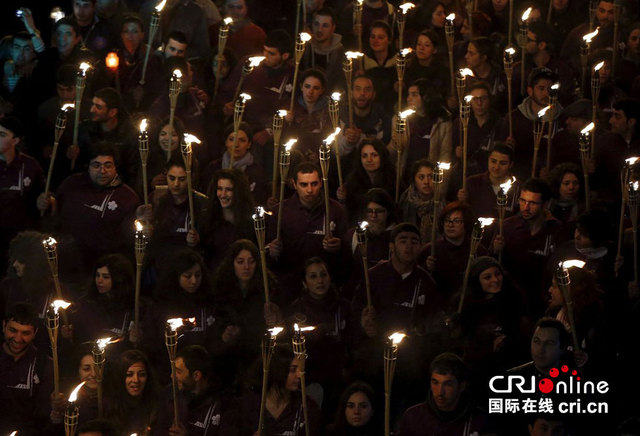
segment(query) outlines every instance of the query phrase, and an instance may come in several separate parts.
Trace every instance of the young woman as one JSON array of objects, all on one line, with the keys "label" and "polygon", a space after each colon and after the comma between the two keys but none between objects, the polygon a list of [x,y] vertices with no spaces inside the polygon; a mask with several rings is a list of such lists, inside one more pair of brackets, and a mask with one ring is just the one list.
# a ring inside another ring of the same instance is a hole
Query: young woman
[{"label": "young woman", "polygon": [[365,50],[365,54],[363,63],[365,72],[372,79],[376,94],[375,101],[384,105],[385,112],[392,113],[394,106],[389,103],[393,101],[394,95],[393,86],[397,79],[395,51],[392,45],[392,30],[389,24],[384,21],[377,21],[372,24],[369,36],[369,46]]},{"label": "young woman", "polygon": [[437,89],[445,90],[449,89],[449,75],[445,55],[439,51],[438,47],[440,43],[438,35],[434,30],[423,30],[418,34],[414,48],[405,71],[404,79],[404,83],[411,84],[420,79],[426,79]]},{"label": "young woman", "polygon": [[347,387],[342,394],[336,410],[335,419],[329,430],[328,434],[332,436],[374,436],[383,434],[382,428],[376,417],[374,408],[375,398],[374,392],[370,385],[360,381],[356,381]]},{"label": "young woman", "polygon": [[629,26],[624,33],[625,51],[620,62],[619,69],[616,74],[618,84],[627,95],[631,95],[635,79],[640,73],[640,22],[636,21]]},{"label": "young woman", "polygon": [[552,169],[549,176],[550,186],[552,190],[553,194],[548,207],[553,216],[563,222],[565,226],[569,226],[567,234],[572,234],[571,230],[575,229],[576,220],[580,214],[584,209],[583,172],[578,166],[572,163],[563,163]]},{"label": "young woman", "polygon": [[503,113],[507,103],[506,96],[506,81],[503,70],[495,61],[494,48],[493,42],[487,37],[478,37],[472,39],[468,44],[464,59],[467,67],[473,71],[473,77],[467,77],[467,85],[469,86],[480,80],[488,83],[494,105]]},{"label": "young woman", "polygon": [[383,143],[377,138],[370,137],[364,139],[359,145],[354,156],[353,168],[346,180],[344,186],[338,188],[337,197],[340,201],[344,201],[348,214],[350,223],[355,224],[362,206],[362,197],[370,188],[380,188],[391,194],[395,191],[395,167],[389,156],[389,152]]},{"label": "young woman", "polygon": [[159,391],[154,372],[146,355],[138,350],[130,350],[121,354],[119,358],[115,363],[115,368],[110,382],[104,384],[105,388],[105,418],[116,426],[120,435],[129,435],[133,433],[145,434],[156,420],[159,400]]},{"label": "young woman", "polygon": [[237,169],[225,169],[217,171],[214,175],[210,186],[208,211],[205,219],[206,233],[204,244],[207,262],[212,269],[216,268],[224,256],[229,246],[238,239],[255,239],[255,233],[251,217],[253,212],[253,199],[245,176]]}]

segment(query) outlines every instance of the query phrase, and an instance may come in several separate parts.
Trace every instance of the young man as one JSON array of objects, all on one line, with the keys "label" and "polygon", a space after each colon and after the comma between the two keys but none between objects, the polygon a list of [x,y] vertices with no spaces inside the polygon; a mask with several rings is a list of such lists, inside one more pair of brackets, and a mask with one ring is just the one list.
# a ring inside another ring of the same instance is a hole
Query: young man
[{"label": "young man", "polygon": [[230,30],[227,42],[227,47],[231,48],[238,57],[258,55],[265,44],[265,31],[259,26],[252,22],[248,15],[247,0],[226,0],[224,4],[226,15],[231,17],[233,20]]},{"label": "young man", "polygon": [[313,12],[312,17],[312,38],[309,45],[305,51],[302,61],[301,67],[303,70],[309,68],[314,68],[322,70],[325,74],[327,79],[327,89],[334,91],[338,89],[344,89],[345,85],[344,80],[344,74],[342,70],[342,63],[345,49],[342,44],[342,36],[335,33],[336,26],[334,12],[326,8],[322,8]]},{"label": "young man", "polygon": [[105,21],[100,21],[96,14],[96,0],[72,0],[73,12],[73,17],[79,28],[79,35],[82,46],[92,51],[101,58],[112,48],[116,47],[117,43],[116,35],[112,33],[108,23]]},{"label": "young man", "polygon": [[26,434],[39,434],[41,429],[47,424],[50,410],[49,403],[49,397],[53,390],[53,382],[52,365],[44,350],[39,351],[33,344],[40,322],[34,308],[30,304],[18,303],[10,308],[2,324],[3,332],[3,341],[0,350],[0,398],[2,402],[0,409],[0,432],[5,435],[17,429]]},{"label": "young man", "polygon": [[429,369],[430,377],[430,389],[427,400],[406,410],[398,425],[400,436],[414,436],[429,434],[445,434],[449,435],[476,434],[482,434],[486,428],[487,419],[473,405],[467,391],[467,369],[461,358],[452,353],[444,353],[437,356],[432,362]]}]

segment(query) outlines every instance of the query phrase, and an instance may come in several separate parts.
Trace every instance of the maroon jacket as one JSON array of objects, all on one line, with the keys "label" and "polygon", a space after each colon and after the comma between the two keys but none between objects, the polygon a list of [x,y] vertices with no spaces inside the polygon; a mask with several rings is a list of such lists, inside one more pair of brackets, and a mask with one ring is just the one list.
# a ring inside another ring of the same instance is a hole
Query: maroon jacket
[{"label": "maroon jacket", "polygon": [[[467,201],[471,206],[474,212],[477,217],[498,217],[497,202],[497,196],[493,189],[488,172],[475,175],[467,178]],[[505,217],[508,217],[518,210],[518,200],[520,193],[520,188],[521,184],[520,180],[516,180],[507,194],[507,205],[505,209]]]}]

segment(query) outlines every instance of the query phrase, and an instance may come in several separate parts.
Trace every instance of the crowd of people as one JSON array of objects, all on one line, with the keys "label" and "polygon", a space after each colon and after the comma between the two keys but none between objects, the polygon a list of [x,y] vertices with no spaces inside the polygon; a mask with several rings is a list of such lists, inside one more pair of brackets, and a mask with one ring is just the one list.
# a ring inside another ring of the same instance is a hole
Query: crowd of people
[{"label": "crowd of people", "polygon": [[[635,371],[639,353],[638,169],[633,158],[640,155],[640,21],[638,2],[605,0],[492,1],[423,0],[406,10],[396,1],[298,0],[68,0],[63,4],[11,1],[0,46],[0,261],[7,267],[0,284],[3,337],[0,358],[0,434],[89,436],[168,435],[383,435],[387,427],[395,435],[640,435]],[[167,354],[168,319],[181,318],[176,355]],[[570,400],[558,393],[560,384],[597,382],[598,391],[572,391]],[[61,298],[72,304],[60,311],[58,333],[52,334],[53,301]],[[292,345],[296,326],[306,327],[304,355]],[[390,371],[391,334],[405,334]],[[97,363],[97,339],[109,338],[103,367]],[[78,411],[77,427],[69,434],[69,412]],[[267,339],[276,327],[283,327],[271,349]],[[69,393],[82,381],[76,401],[69,403]],[[503,379],[520,391],[497,388]],[[42,243],[55,237],[53,255]]]}]

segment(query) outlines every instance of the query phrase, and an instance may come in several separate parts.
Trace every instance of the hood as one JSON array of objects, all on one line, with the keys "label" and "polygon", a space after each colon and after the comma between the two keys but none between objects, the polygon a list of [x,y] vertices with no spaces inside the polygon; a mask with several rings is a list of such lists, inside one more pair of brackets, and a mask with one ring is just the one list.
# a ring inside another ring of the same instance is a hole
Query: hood
[{"label": "hood", "polygon": [[[518,107],[521,113],[529,120],[534,121],[537,116],[537,112],[534,112],[531,106],[532,97],[528,96],[522,102]],[[554,111],[554,120],[557,120],[563,112],[563,106],[558,102],[556,107]],[[549,110],[542,119],[546,122],[550,121],[549,120],[550,114]]]},{"label": "hood", "polygon": [[340,49],[342,46],[342,35],[334,33],[332,36],[331,44],[328,49],[318,47],[314,44],[312,38],[312,47],[315,54],[323,55],[327,55],[331,52]]}]

